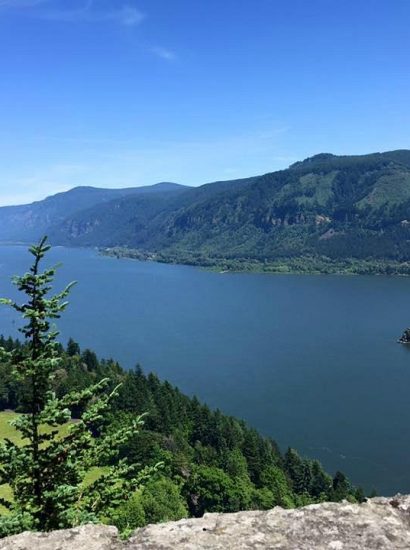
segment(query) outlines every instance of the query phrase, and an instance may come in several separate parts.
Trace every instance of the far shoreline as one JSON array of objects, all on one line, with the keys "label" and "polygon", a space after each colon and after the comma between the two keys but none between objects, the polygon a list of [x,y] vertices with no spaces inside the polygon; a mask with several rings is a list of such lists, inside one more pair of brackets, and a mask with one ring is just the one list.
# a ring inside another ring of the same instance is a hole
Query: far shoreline
[{"label": "far shoreline", "polygon": [[[361,260],[354,258],[348,258],[340,260],[332,260],[327,257],[303,256],[288,258],[281,258],[280,260],[263,262],[253,259],[230,259],[201,256],[188,253],[169,254],[160,252],[156,253],[123,247],[74,246],[59,244],[54,244],[51,248],[66,248],[94,250],[103,256],[119,259],[127,259],[145,262],[193,267],[206,271],[223,275],[232,274],[298,275],[326,275],[349,276],[373,276],[410,277],[410,262],[398,262],[383,260]],[[31,246],[33,242],[15,241],[0,241],[0,246]]]},{"label": "far shoreline", "polygon": [[326,257],[303,256],[264,262],[252,259],[230,259],[199,256],[194,257],[181,254],[176,255],[163,253],[156,253],[121,247],[96,247],[100,254],[119,259],[131,259],[139,261],[149,261],[159,263],[196,267],[207,271],[222,274],[235,274],[244,273],[282,275],[335,275],[354,276],[361,275],[410,277],[410,262],[395,262],[383,260],[360,260],[353,258],[348,258],[341,260],[332,260]]}]

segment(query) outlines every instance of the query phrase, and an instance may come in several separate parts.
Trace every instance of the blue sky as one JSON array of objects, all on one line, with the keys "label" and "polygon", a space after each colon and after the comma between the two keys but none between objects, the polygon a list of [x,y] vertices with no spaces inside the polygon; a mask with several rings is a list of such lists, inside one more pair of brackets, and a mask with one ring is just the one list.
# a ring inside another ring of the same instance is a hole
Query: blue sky
[{"label": "blue sky", "polygon": [[114,187],[152,184],[159,181],[174,181],[191,185],[258,174],[287,167],[290,163],[319,152],[354,154],[410,147],[410,4],[409,0],[90,0],[0,0],[0,204],[23,203],[78,185]]}]

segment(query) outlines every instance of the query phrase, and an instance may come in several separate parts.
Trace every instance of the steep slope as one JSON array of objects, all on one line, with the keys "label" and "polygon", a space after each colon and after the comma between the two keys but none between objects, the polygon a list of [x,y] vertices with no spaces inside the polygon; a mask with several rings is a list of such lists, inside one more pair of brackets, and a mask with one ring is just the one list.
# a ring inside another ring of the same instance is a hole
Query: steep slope
[{"label": "steep slope", "polygon": [[161,243],[161,252],[175,253],[179,251],[235,259],[248,258],[262,262],[304,255],[324,255],[334,259],[350,257],[362,259],[379,258],[401,261],[410,259],[410,151],[351,157],[338,157],[331,155],[319,155],[296,164],[286,170],[257,177],[245,188],[225,193],[175,211],[162,222],[160,234],[167,236]]},{"label": "steep slope", "polygon": [[55,225],[74,213],[98,204],[103,204],[116,198],[142,194],[154,194],[179,191],[185,187],[172,183],[165,182],[150,186],[122,189],[105,189],[90,187],[77,187],[69,191],[50,196],[44,200],[25,205],[0,207],[0,241],[33,240],[45,233],[51,225]]},{"label": "steep slope", "polygon": [[153,219],[162,212],[172,211],[172,207],[184,191],[170,193],[166,192],[160,193],[141,193],[120,198],[79,211],[46,229],[52,243],[73,246],[103,246],[110,247],[119,245],[126,246],[135,246],[135,238],[137,234],[140,241],[150,239],[147,230]]},{"label": "steep slope", "polygon": [[215,182],[197,188],[183,187],[172,193],[160,193],[152,194],[140,193],[118,198],[77,212],[49,228],[48,233],[52,241],[58,244],[78,246],[121,246],[138,247],[146,249],[158,248],[167,236],[163,234],[162,227],[164,221],[176,211],[201,203],[230,190],[243,188],[250,184],[256,178],[249,178],[241,180]]}]

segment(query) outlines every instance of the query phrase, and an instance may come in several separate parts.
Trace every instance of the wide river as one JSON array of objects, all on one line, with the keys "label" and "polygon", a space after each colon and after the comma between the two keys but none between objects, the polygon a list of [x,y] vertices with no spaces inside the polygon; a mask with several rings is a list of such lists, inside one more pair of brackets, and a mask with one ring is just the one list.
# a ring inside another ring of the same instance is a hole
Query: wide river
[{"label": "wide river", "polygon": [[[305,455],[318,458],[330,472],[342,469],[356,483],[385,494],[410,492],[410,349],[395,342],[410,320],[410,278],[390,277],[307,276],[212,273],[189,267],[107,258],[90,249],[68,249],[56,247],[51,251],[50,260],[64,264],[57,278],[56,289],[71,280],[79,281],[70,298],[70,306],[59,322],[62,340],[71,336],[84,347],[91,347],[102,357],[114,357],[126,368],[140,363],[146,372],[153,371],[188,394],[195,394],[211,406],[244,419],[263,433],[273,437],[282,447],[293,446]],[[10,282],[11,275],[24,272],[31,261],[24,246],[0,246],[0,296],[16,296]],[[0,307],[0,333],[16,335],[18,322],[6,307]]]}]

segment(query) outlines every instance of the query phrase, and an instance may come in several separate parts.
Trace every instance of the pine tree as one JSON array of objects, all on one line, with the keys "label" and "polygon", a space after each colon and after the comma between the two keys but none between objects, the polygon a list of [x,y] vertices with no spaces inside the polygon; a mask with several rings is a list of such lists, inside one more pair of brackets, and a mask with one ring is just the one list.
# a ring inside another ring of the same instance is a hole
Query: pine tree
[{"label": "pine tree", "polygon": [[81,352],[79,344],[76,342],[71,338],[69,338],[67,345],[67,353],[70,357],[78,355],[80,355]]},{"label": "pine tree", "polygon": [[[55,266],[40,272],[40,264],[50,247],[44,237],[39,244],[28,249],[35,258],[28,274],[14,278],[14,283],[26,298],[22,305],[8,299],[2,299],[1,303],[12,306],[27,323],[20,329],[26,340],[18,354],[0,347],[0,361],[11,362],[13,366],[13,375],[25,392],[26,411],[13,422],[22,439],[20,446],[7,439],[0,444],[0,484],[9,483],[13,494],[13,500],[0,499],[0,503],[9,510],[9,514],[0,517],[0,537],[26,529],[47,531],[100,520],[102,516],[108,516],[150,475],[152,467],[137,471],[137,467],[122,460],[116,460],[114,466],[109,466],[118,455],[118,448],[137,432],[143,422],[141,416],[137,416],[131,424],[110,430],[105,421],[112,397],[118,393],[116,389],[110,393],[106,390],[109,380],[105,379],[90,387],[58,398],[52,391],[53,375],[60,366],[58,334],[50,324],[65,310],[72,283],[57,295],[49,296],[56,271]],[[99,478],[89,484],[83,482],[90,468],[106,465]],[[80,405],[84,413],[73,423],[71,409]]]}]

